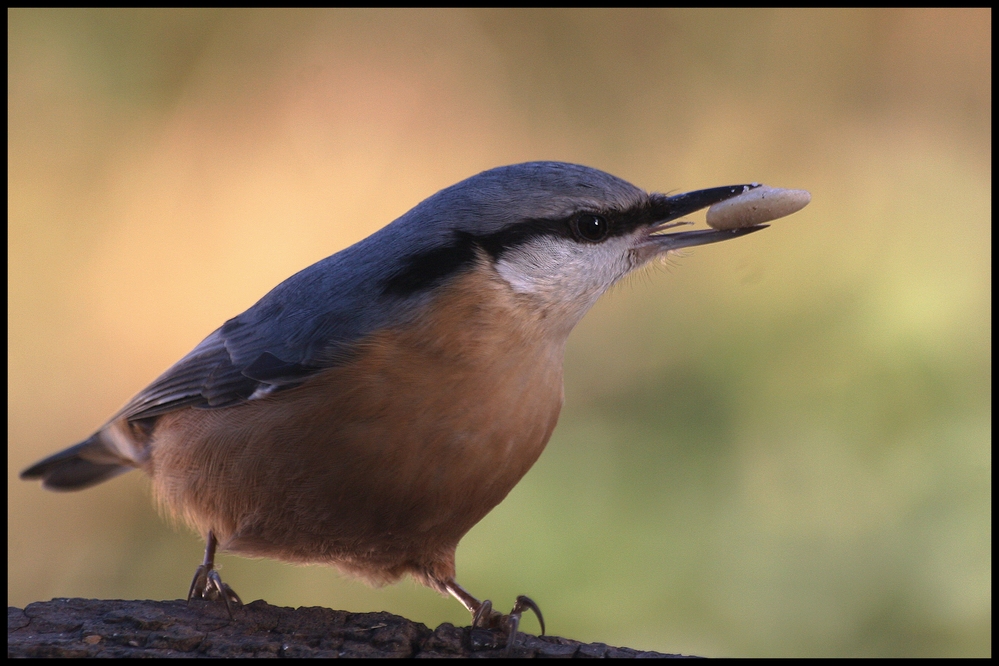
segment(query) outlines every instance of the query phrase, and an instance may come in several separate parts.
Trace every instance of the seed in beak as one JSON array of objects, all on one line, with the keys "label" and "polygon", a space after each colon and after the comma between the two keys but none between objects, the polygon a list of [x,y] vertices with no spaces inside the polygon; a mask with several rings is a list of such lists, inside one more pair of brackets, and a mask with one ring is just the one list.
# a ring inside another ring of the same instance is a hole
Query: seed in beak
[{"label": "seed in beak", "polygon": [[774,188],[762,185],[734,197],[712,205],[707,211],[706,222],[710,227],[720,230],[730,230],[759,225],[794,213],[805,207],[812,200],[809,191]]}]

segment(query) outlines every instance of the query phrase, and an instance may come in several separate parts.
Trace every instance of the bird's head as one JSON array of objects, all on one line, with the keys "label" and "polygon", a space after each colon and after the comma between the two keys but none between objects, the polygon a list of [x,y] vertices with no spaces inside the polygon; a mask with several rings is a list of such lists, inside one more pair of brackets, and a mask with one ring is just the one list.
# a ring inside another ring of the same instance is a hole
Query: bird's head
[{"label": "bird's head", "polygon": [[746,185],[711,188],[671,196],[647,192],[605,172],[579,165],[555,162],[533,162],[497,168],[479,174],[434,194],[384,230],[398,244],[411,249],[398,260],[398,267],[384,282],[384,294],[403,298],[434,289],[460,273],[487,263],[512,291],[558,317],[568,333],[604,291],[623,276],[670,251],[735,238],[765,228],[757,226],[733,230],[672,231],[678,218],[744,192]]}]

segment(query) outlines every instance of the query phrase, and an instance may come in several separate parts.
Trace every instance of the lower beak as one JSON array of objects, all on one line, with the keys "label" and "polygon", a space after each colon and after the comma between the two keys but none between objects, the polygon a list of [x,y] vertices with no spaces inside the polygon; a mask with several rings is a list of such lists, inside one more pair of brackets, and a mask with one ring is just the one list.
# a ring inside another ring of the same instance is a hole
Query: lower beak
[{"label": "lower beak", "polygon": [[767,228],[767,224],[753,226],[731,230],[715,230],[711,229],[650,235],[646,241],[658,246],[663,251],[676,250],[688,247],[709,244],[739,237]]}]

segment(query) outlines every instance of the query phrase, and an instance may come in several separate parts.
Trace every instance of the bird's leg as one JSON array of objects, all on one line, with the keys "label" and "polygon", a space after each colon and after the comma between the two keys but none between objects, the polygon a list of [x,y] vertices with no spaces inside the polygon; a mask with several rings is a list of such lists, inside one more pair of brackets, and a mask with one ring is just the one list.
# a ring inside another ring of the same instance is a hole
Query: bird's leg
[{"label": "bird's leg", "polygon": [[545,626],[542,614],[536,603],[528,597],[523,595],[517,597],[516,603],[509,614],[505,615],[493,610],[491,600],[479,601],[453,579],[450,578],[444,582],[445,589],[453,596],[472,614],[472,628],[498,629],[506,632],[508,636],[507,643],[507,649],[511,648],[514,644],[522,613],[530,608],[538,618],[541,629],[541,635],[545,634]]},{"label": "bird's leg", "polygon": [[188,602],[195,598],[213,601],[221,598],[225,603],[228,612],[232,617],[232,605],[238,607],[242,605],[241,599],[230,586],[224,583],[214,567],[214,558],[217,545],[217,541],[213,532],[209,531],[206,541],[206,549],[203,564],[197,568],[187,598]]}]

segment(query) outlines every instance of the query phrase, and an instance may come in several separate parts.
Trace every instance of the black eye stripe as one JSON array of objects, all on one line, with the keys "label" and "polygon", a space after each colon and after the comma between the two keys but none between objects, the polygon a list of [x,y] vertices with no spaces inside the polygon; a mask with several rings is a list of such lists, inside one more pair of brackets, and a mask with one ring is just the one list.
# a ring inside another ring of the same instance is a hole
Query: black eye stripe
[{"label": "black eye stripe", "polygon": [[403,259],[399,270],[383,280],[383,295],[401,297],[428,289],[473,266],[479,252],[484,252],[496,261],[506,252],[540,237],[551,237],[571,239],[580,243],[599,243],[611,237],[621,236],[669,217],[672,212],[668,198],[663,195],[653,194],[645,201],[627,210],[602,210],[598,212],[578,212],[566,217],[529,219],[510,224],[487,234],[475,234],[464,231],[455,231],[450,242],[415,253]]}]

